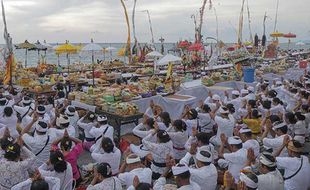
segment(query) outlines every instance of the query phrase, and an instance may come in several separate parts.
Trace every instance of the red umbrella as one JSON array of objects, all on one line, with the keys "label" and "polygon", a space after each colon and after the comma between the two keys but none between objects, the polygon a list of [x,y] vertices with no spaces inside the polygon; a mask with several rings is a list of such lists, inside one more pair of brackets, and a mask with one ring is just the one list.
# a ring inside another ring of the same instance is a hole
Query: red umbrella
[{"label": "red umbrella", "polygon": [[200,51],[204,50],[204,48],[202,44],[200,43],[195,43],[191,45],[188,47],[189,52],[190,51]]},{"label": "red umbrella", "polygon": [[227,51],[234,51],[235,49],[235,47],[229,47],[228,46]]},{"label": "red umbrella", "polygon": [[190,45],[190,43],[186,40],[184,41],[178,42],[180,43],[176,46],[179,48],[188,48]]},{"label": "red umbrella", "polygon": [[286,38],[296,38],[297,36],[298,35],[291,33],[287,33],[289,34],[284,34],[283,37]]},{"label": "red umbrella", "polygon": [[283,36],[284,38],[288,38],[289,39],[288,44],[288,50],[291,42],[290,38],[291,39],[292,38],[296,38],[297,36],[298,35],[291,33],[287,33],[289,34],[284,34]]}]

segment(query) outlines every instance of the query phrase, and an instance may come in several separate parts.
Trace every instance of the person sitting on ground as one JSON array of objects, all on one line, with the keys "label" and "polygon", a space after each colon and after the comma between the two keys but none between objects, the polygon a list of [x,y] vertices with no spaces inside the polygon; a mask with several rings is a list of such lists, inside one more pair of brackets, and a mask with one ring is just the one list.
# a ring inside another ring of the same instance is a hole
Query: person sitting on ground
[{"label": "person sitting on ground", "polygon": [[54,151],[51,151],[49,160],[45,163],[41,165],[38,169],[41,175],[45,177],[54,177],[59,178],[60,182],[60,189],[65,190],[72,190],[73,178],[73,174],[71,165],[67,162],[66,162],[63,153],[58,150]]},{"label": "person sitting on ground", "polygon": [[11,190],[27,190],[25,189],[34,190],[59,190],[60,188],[60,181],[58,178],[52,177],[42,177],[38,170],[37,170],[33,176],[25,181],[22,182],[12,187]]},{"label": "person sitting on ground", "polygon": [[[65,129],[64,136],[56,140],[52,143],[52,150],[58,150],[62,152],[64,156],[65,161],[71,164],[73,175],[73,177],[76,182],[76,186],[77,186],[81,183],[82,179],[81,177],[82,177],[78,168],[78,163],[77,165],[78,157],[82,154],[83,150],[83,146],[82,141],[73,137],[70,137],[67,131]],[[60,145],[60,150],[59,147],[59,143]],[[73,145],[74,142],[74,147]]]},{"label": "person sitting on ground", "polygon": [[114,128],[108,124],[107,119],[107,117],[103,115],[98,115],[97,118],[97,123],[93,126],[89,132],[89,134],[95,137],[95,144],[90,148],[90,152],[92,152],[95,148],[99,146],[100,148],[101,142],[103,137],[107,137],[111,139],[114,139]]},{"label": "person sitting on ground", "polygon": [[[212,152],[209,151],[207,147],[198,147],[200,148],[195,147],[197,148],[192,148],[191,151],[186,154],[180,161],[181,164],[189,165],[191,157],[192,158],[194,158],[195,164],[196,165],[192,168],[188,168],[191,174],[191,181],[195,182],[200,186],[201,190],[215,190],[217,185],[217,179],[218,175],[217,170],[213,163],[213,157]],[[204,185],[207,184],[209,185]]]},{"label": "person sitting on ground", "polygon": [[136,177],[138,177],[139,181],[143,183],[152,184],[152,171],[150,168],[146,168],[141,162],[141,160],[139,156],[135,154],[130,153],[129,149],[124,152],[124,155],[126,158],[122,165],[120,169],[120,173],[118,177],[123,185],[127,188],[132,188],[134,179]]},{"label": "person sitting on ground", "polygon": [[94,177],[91,183],[87,188],[87,190],[122,190],[122,186],[120,180],[116,177],[112,177],[112,171],[111,166],[107,163],[100,163],[94,167]]},{"label": "person sitting on ground", "polygon": [[114,145],[112,140],[111,139],[107,137],[103,137],[101,142],[101,146],[97,147],[96,148],[91,154],[92,158],[97,162],[95,163],[107,163],[111,166],[113,175],[117,175],[119,172],[120,163],[121,159],[121,151]]}]

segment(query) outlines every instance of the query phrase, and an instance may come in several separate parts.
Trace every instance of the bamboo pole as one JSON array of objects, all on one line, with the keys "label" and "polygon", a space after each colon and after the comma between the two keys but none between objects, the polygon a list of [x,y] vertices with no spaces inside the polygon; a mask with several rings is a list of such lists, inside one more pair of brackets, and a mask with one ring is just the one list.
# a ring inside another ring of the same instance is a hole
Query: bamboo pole
[{"label": "bamboo pole", "polygon": [[131,36],[129,19],[128,14],[125,3],[124,4],[124,0],[120,0],[123,7],[126,20],[128,33],[127,44],[126,49],[128,54],[128,58],[129,59],[128,61],[130,65],[132,63],[131,48]]}]

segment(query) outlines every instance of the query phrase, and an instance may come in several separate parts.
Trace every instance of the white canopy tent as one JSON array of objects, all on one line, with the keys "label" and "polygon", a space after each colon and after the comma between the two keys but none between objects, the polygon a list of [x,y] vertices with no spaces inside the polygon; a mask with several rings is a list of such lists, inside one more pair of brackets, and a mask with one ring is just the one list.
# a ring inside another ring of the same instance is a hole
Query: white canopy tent
[{"label": "white canopy tent", "polygon": [[155,64],[158,66],[168,65],[170,63],[174,64],[178,64],[181,63],[182,59],[181,57],[178,57],[171,54],[168,54],[166,55],[156,62]]}]

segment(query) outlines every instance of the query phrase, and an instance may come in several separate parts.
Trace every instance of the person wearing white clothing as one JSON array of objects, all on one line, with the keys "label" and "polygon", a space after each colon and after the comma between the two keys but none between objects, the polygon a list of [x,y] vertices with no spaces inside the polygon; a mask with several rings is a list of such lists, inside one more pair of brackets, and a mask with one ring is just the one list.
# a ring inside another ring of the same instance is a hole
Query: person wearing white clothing
[{"label": "person wearing white clothing", "polygon": [[216,159],[218,158],[218,154],[216,150],[215,149],[214,145],[213,145],[209,142],[210,136],[211,138],[211,133],[207,133],[203,132],[198,133],[198,131],[197,130],[193,130],[192,134],[189,138],[185,145],[185,149],[189,152],[191,150],[192,146],[197,146],[198,148],[202,147],[200,148],[204,147],[204,149],[208,149],[212,154],[212,160]]},{"label": "person wearing white clothing", "polygon": [[60,189],[65,190],[72,190],[73,178],[72,168],[71,165],[64,160],[64,155],[59,151],[53,151],[50,153],[50,157],[49,162],[42,164],[38,169],[41,175],[45,177],[54,177],[59,178],[60,182]]},{"label": "person wearing white clothing", "polygon": [[187,142],[188,138],[187,126],[185,122],[182,120],[176,120],[172,123],[174,124],[171,126],[166,130],[171,139],[171,140],[173,143],[173,147],[175,158],[175,159],[179,160],[184,157],[186,153],[185,144]]},{"label": "person wearing white clothing", "polygon": [[97,147],[96,148],[91,154],[91,156],[96,162],[97,163],[107,163],[111,166],[113,175],[117,175],[119,172],[120,163],[121,159],[121,153],[119,149],[115,147],[111,139],[106,137],[103,137],[101,142],[101,146]]},{"label": "person wearing white clothing", "polygon": [[56,121],[54,121],[55,124],[56,125],[51,128],[49,128],[49,134],[53,135],[54,136],[59,137],[64,135],[66,129],[70,137],[75,137],[75,129],[74,127],[70,125],[70,121],[68,117],[63,115],[58,116],[60,117],[55,118]]},{"label": "person wearing white clothing", "polygon": [[[151,134],[155,132],[154,126],[155,122],[156,121],[152,118],[144,118],[144,122],[136,126],[133,130],[133,134],[134,134],[142,139]],[[138,145],[130,144],[130,149],[133,153],[137,154],[140,158],[143,158],[148,155],[147,154],[151,153],[143,146],[143,144]],[[156,139],[157,140],[155,136],[154,135],[152,140],[151,138],[151,142],[156,143]]]},{"label": "person wearing white clothing", "polygon": [[79,120],[79,115],[74,106],[67,106],[65,111],[65,115],[69,117],[70,123],[71,126],[75,127],[76,131],[77,132],[75,132],[77,136],[78,132],[77,127],[77,123]]},{"label": "person wearing white clothing", "polygon": [[185,154],[185,157],[180,160],[180,163],[183,164],[189,165],[190,159],[194,157],[195,163],[195,167],[191,168],[190,166],[189,170],[191,175],[191,181],[195,182],[196,183],[200,186],[201,190],[215,190],[217,185],[217,179],[218,175],[216,167],[212,164],[213,160],[213,156],[211,151],[209,151],[207,147],[199,147],[201,148],[197,148],[196,153],[197,151],[196,155],[193,155],[194,152]]},{"label": "person wearing white clothing", "polygon": [[0,99],[0,118],[2,117],[3,113],[5,107],[11,107],[13,106],[15,102],[13,98],[12,100],[12,98],[8,96],[3,96],[2,94],[2,97]]},{"label": "person wearing white clothing", "polygon": [[141,160],[139,156],[135,154],[129,154],[126,158],[120,169],[120,173],[118,176],[123,186],[124,184],[126,188],[128,188],[133,185],[133,183],[135,176],[137,176],[139,180],[139,182],[145,183],[152,184],[152,170],[149,168],[145,168],[145,167],[141,162]]},{"label": "person wearing white clothing", "polygon": [[21,102],[22,104],[22,106],[14,105],[13,107],[15,111],[19,114],[19,117],[21,124],[20,123],[21,128],[25,128],[31,121],[32,119],[29,115],[35,108],[35,106],[30,98],[26,96],[27,97],[23,97]]},{"label": "person wearing white clothing", "polygon": [[[219,150],[219,157],[224,159],[220,159],[219,158],[218,163],[221,168],[225,168],[228,167],[228,170],[234,178],[235,179],[235,183],[238,182],[240,174],[240,170],[244,168],[246,166],[247,160],[247,150],[242,147],[242,142],[240,138],[236,136],[230,137],[227,140],[227,137],[223,134],[222,133],[221,138],[222,143]],[[231,153],[224,153],[224,147],[225,145],[229,145]]]},{"label": "person wearing white clothing", "polygon": [[258,157],[260,152],[260,146],[257,140],[253,139],[252,138],[252,134],[251,129],[247,128],[244,127],[239,130],[241,141],[242,139],[243,144],[243,148],[247,149],[248,151],[250,148],[253,149],[255,157]]},{"label": "person wearing white clothing", "polygon": [[0,128],[4,128],[2,127],[5,126],[9,128],[10,134],[13,138],[17,138],[19,135],[18,131],[17,131],[16,127],[18,120],[18,119],[15,112],[12,107],[6,107],[3,109],[3,113],[0,117],[0,122],[1,126]]},{"label": "person wearing white clothing", "polygon": [[217,104],[221,104],[221,98],[220,96],[216,94],[212,95],[211,91],[210,90],[208,97],[205,99],[204,104],[206,104],[211,108],[212,112],[215,112],[217,109]]},{"label": "person wearing white clothing", "polygon": [[[284,138],[287,134],[288,127],[284,124],[286,123],[279,122],[275,122],[277,123],[273,124],[274,126],[272,129],[275,133],[277,135],[273,138],[267,138],[268,133],[271,131],[271,124],[270,122],[266,123],[266,128],[261,138],[264,146],[268,147],[273,149],[273,153],[277,152],[280,149]],[[281,153],[280,156],[287,156],[287,150],[288,149],[284,148]]]},{"label": "person wearing white clothing", "polygon": [[29,178],[28,172],[33,164],[35,159],[35,155],[29,150],[25,147],[23,146],[22,142],[18,141],[18,145],[17,143],[8,145],[4,153],[4,158],[0,159],[0,189],[3,190],[9,190],[15,185]]},{"label": "person wearing white clothing", "polygon": [[222,143],[221,142],[220,136],[222,133],[226,135],[225,136],[229,137],[233,136],[234,123],[233,122],[228,116],[230,111],[225,108],[221,107],[219,110],[220,116],[215,116],[214,118],[215,122],[217,125],[217,134],[210,139],[210,142],[215,145],[218,146]]},{"label": "person wearing white clothing", "polygon": [[[284,186],[285,190],[307,190],[310,186],[310,182],[307,177],[310,176],[310,166],[308,157],[301,155],[302,151],[303,151],[303,147],[298,141],[292,140],[287,136],[283,139],[283,143],[279,151],[275,153],[278,168],[283,169],[284,169]],[[281,150],[285,147],[287,147],[289,157],[276,157],[280,154]]]},{"label": "person wearing white clothing", "polygon": [[43,177],[39,176],[39,179],[27,179],[27,180],[20,183],[12,187],[11,190],[22,190],[37,189],[35,188],[41,189],[58,190],[60,190],[60,182],[59,178],[53,177]]},{"label": "person wearing white clothing", "polygon": [[[37,123],[38,117],[39,116],[35,115],[34,116],[30,124],[26,127],[25,127],[21,133],[21,136],[24,142],[36,156],[38,158],[37,159],[33,167],[36,168],[40,166],[47,160],[48,160],[52,143],[55,139],[56,137],[53,136],[48,134],[48,123],[44,120],[39,120]],[[35,123],[36,123],[34,136],[32,136],[28,133],[32,127]]]},{"label": "person wearing white clothing", "polygon": [[97,116],[97,121],[96,125],[91,128],[89,132],[89,134],[95,137],[95,143],[90,149],[91,152],[97,148],[95,147],[100,147],[102,140],[103,137],[107,137],[111,139],[115,138],[114,137],[114,128],[111,126],[107,124],[107,117],[102,115],[98,115],[100,116]]},{"label": "person wearing white clothing", "polygon": [[[142,140],[143,146],[149,150],[152,155],[153,160],[151,165],[151,169],[153,173],[152,179],[157,179],[163,174],[166,169],[166,159],[168,155],[174,157],[173,152],[173,144],[167,132],[166,131],[158,130],[158,127],[155,123],[155,129],[156,129],[154,133],[147,136]],[[151,139],[156,135],[157,137],[157,143],[152,142]]]},{"label": "person wearing white clothing", "polygon": [[[175,166],[172,166],[172,172],[175,177],[177,186],[179,188],[176,190],[201,190],[200,186],[196,183],[192,181],[190,181],[191,175],[191,174],[187,165],[181,164],[179,164]],[[164,186],[166,185],[166,177],[167,173],[166,171],[162,177],[161,177],[156,181],[155,181],[153,189],[156,190],[164,190]]]},{"label": "person wearing white clothing", "polygon": [[230,100],[229,95],[225,90],[225,95],[226,97],[223,102],[225,105],[229,104],[233,104],[236,110],[240,110],[239,109],[241,105],[242,99],[240,96],[240,92],[237,90],[233,90],[232,93],[231,98]]},{"label": "person wearing white clothing", "polygon": [[196,108],[196,111],[198,111],[198,131],[202,132],[206,132],[208,133],[213,132],[213,128],[215,124],[215,122],[211,117],[210,112],[211,114],[211,109],[207,104],[203,104],[203,102],[202,102],[200,107]]},{"label": "person wearing white clothing", "polygon": [[94,113],[88,112],[85,116],[78,120],[77,124],[80,130],[81,128],[84,133],[85,139],[83,144],[85,149],[88,150],[92,147],[91,146],[95,143],[96,138],[91,133],[90,135],[90,130],[94,127],[96,126],[95,119],[96,121],[96,117]]},{"label": "person wearing white clothing", "polygon": [[112,177],[112,171],[111,166],[107,163],[99,163],[94,169],[94,177],[91,183],[87,188],[87,190],[122,190],[122,186],[120,180],[116,177]]},{"label": "person wearing white clothing", "polygon": [[276,167],[276,161],[274,157],[271,154],[267,153],[263,153],[259,158],[259,164],[260,162],[259,169],[260,175],[258,175],[258,189],[261,190],[284,190],[284,182],[283,178],[281,174]]},{"label": "person wearing white clothing", "polygon": [[272,102],[272,106],[270,110],[270,114],[273,115],[283,114],[282,115],[285,113],[285,109],[284,108],[283,103],[280,99],[276,97],[277,98],[273,98]]}]

